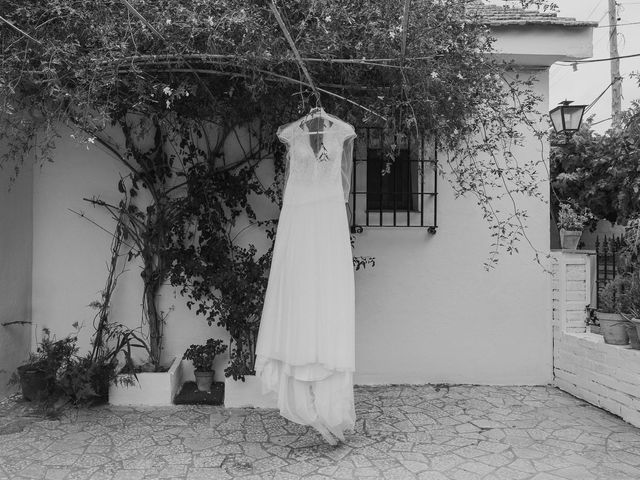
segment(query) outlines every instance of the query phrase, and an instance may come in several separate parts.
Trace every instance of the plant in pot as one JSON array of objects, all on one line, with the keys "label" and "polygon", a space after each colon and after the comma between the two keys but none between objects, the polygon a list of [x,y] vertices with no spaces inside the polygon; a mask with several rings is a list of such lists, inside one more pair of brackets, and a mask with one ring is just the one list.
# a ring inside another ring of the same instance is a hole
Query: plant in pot
[{"label": "plant in pot", "polygon": [[581,210],[569,203],[563,202],[559,205],[558,219],[557,224],[560,234],[562,249],[576,249],[580,240],[584,226],[593,219],[593,216],[588,208]]},{"label": "plant in pot", "polygon": [[619,251],[618,268],[629,280],[629,287],[624,297],[624,304],[621,310],[625,319],[629,321],[628,330],[631,346],[634,349],[640,349],[640,218],[632,218],[627,224],[625,228],[624,240],[622,247]]},{"label": "plant in pot", "polygon": [[73,359],[78,349],[76,335],[71,335],[59,340],[52,336],[47,328],[42,329],[43,334],[35,353],[31,353],[27,361],[17,369],[17,373],[12,377],[11,382],[20,385],[24,400],[46,403],[53,403],[61,394],[57,380],[59,376]]},{"label": "plant in pot", "polygon": [[602,334],[601,329],[596,313],[596,309],[588,305],[586,308],[587,315],[586,316],[585,322],[589,331],[595,334]]},{"label": "plant in pot", "polygon": [[626,273],[615,278],[620,278],[621,290],[618,294],[617,301],[617,305],[618,311],[625,322],[624,326],[627,332],[629,343],[632,349],[640,350],[640,340],[634,318],[640,315],[640,305],[637,296],[640,295],[640,285],[634,280],[632,275]]},{"label": "plant in pot", "polygon": [[605,343],[616,345],[625,345],[629,343],[629,338],[627,330],[628,322],[620,312],[627,309],[628,292],[631,286],[629,275],[618,275],[605,286],[600,295],[596,314],[600,324]]},{"label": "plant in pot", "polygon": [[192,345],[184,352],[183,359],[187,360],[191,360],[195,368],[194,372],[197,386],[199,391],[210,391],[214,375],[213,362],[217,355],[224,353],[227,349],[227,345],[223,344],[222,340],[210,338],[204,345]]}]

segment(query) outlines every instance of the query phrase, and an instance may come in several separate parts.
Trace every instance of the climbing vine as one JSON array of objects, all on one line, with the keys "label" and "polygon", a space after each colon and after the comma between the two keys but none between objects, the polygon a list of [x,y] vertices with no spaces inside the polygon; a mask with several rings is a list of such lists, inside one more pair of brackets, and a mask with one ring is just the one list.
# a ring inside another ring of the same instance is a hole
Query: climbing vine
[{"label": "climbing vine", "polygon": [[[487,265],[495,265],[501,252],[513,252],[526,236],[526,211],[518,206],[525,197],[545,197],[539,189],[542,158],[517,158],[516,151],[531,131],[541,138],[546,127],[533,87],[534,81],[491,56],[494,41],[474,0],[428,0],[412,3],[406,12],[402,3],[383,0],[153,0],[49,0],[0,0],[0,141],[3,145],[0,166],[19,170],[23,160],[32,155],[41,162],[52,160],[56,142],[64,129],[71,129],[75,140],[99,144],[131,171],[117,186],[132,201],[110,206],[93,200],[117,216],[128,211],[142,242],[134,252],[143,259],[144,281],[153,283],[145,305],[160,329],[163,320],[155,305],[157,289],[168,280],[180,286],[198,312],[232,331],[243,316],[245,326],[254,323],[260,305],[224,291],[232,282],[239,289],[243,275],[254,279],[245,294],[261,296],[270,253],[238,242],[238,228],[258,228],[270,239],[274,225],[254,215],[249,198],[259,194],[278,204],[278,174],[274,183],[260,181],[255,171],[265,158],[276,158],[276,173],[281,171],[280,147],[274,140],[276,128],[308,111],[317,103],[356,126],[376,125],[384,127],[387,157],[392,162],[396,135],[436,134],[444,154],[441,169],[458,195],[474,195],[494,238]],[[310,85],[274,15],[274,4],[312,79]],[[253,354],[251,340],[234,350],[238,358]],[[545,10],[553,5],[537,0],[522,2]],[[139,199],[141,190],[151,194],[151,201]],[[228,302],[245,306],[247,310],[233,310]]]}]

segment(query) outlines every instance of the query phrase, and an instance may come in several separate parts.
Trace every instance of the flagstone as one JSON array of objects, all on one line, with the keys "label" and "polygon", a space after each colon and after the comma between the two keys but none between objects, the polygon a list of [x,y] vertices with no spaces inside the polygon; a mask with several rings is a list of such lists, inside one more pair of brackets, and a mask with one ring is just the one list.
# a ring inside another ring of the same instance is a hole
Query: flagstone
[{"label": "flagstone", "polygon": [[501,480],[527,480],[531,479],[531,473],[527,473],[520,470],[515,469],[508,467],[502,467],[496,470],[492,475]]},{"label": "flagstone", "polygon": [[563,478],[558,476],[547,473],[540,473],[536,475],[530,480],[564,480]]},{"label": "flagstone", "polygon": [[[614,462],[608,461],[610,462],[603,462],[600,467],[607,468],[613,470],[617,472],[622,472],[629,475],[635,479],[640,479],[640,469],[620,462]],[[594,467],[594,470],[598,468],[599,467]]]},{"label": "flagstone", "polygon": [[443,473],[436,471],[424,471],[426,472],[421,472],[418,476],[418,480],[447,480],[448,478]]},{"label": "flagstone", "polygon": [[493,467],[498,467],[510,464],[513,460],[514,455],[510,452],[506,452],[506,454],[495,454],[487,455],[482,457],[478,457],[476,460]]},{"label": "flagstone", "polygon": [[113,476],[113,480],[141,480],[144,476],[144,472],[140,470],[123,469],[116,472]]},{"label": "flagstone", "polygon": [[454,469],[450,472],[447,473],[449,477],[454,480],[479,480],[483,477],[476,473],[470,472],[466,470],[460,469]]},{"label": "flagstone", "polygon": [[84,477],[89,479],[90,480],[112,480],[113,476],[112,474],[106,472],[100,471],[96,471],[89,477]]},{"label": "flagstone", "polygon": [[457,465],[464,462],[464,459],[456,455],[440,455],[442,456],[431,457],[430,462],[433,469],[439,471],[444,471],[448,470]]},{"label": "flagstone", "polygon": [[[36,464],[32,464],[21,470],[17,473],[21,476],[24,476],[28,478],[31,478],[35,480],[44,478],[47,472],[46,466]],[[0,472],[0,476],[2,475]]]},{"label": "flagstone", "polygon": [[198,455],[194,455],[192,463],[193,466],[199,468],[203,468],[220,467],[225,459],[226,457],[223,455],[214,455],[208,456]]},{"label": "flagstone", "polygon": [[626,451],[618,450],[616,451],[610,451],[612,457],[620,461],[633,466],[640,466],[640,455],[634,454]]},{"label": "flagstone", "polygon": [[186,480],[226,480],[232,477],[223,470],[215,468],[190,468],[186,476]]},{"label": "flagstone", "polygon": [[403,467],[415,474],[429,469],[429,465],[425,462],[416,461],[412,460],[400,460]]},{"label": "flagstone", "polygon": [[573,466],[554,471],[553,473],[558,476],[568,479],[573,480],[592,480],[596,478],[596,476],[583,466]]},{"label": "flagstone", "polygon": [[312,472],[318,470],[318,467],[307,462],[297,462],[284,467],[283,471],[303,477],[308,475]]},{"label": "flagstone", "polygon": [[[287,480],[297,478],[363,478],[441,480],[492,480],[620,480],[640,478],[640,430],[601,410],[550,387],[501,387],[447,386],[426,386],[357,387],[355,391],[357,418],[355,433],[337,447],[328,446],[314,430],[286,421],[273,410],[236,409],[208,406],[182,406],[157,408],[103,407],[65,412],[57,420],[45,420],[35,415],[23,417],[29,406],[13,401],[15,409],[9,412],[6,402],[0,402],[0,479],[126,480],[228,478],[240,476],[246,480]],[[21,430],[13,432],[6,426],[19,421]]]}]

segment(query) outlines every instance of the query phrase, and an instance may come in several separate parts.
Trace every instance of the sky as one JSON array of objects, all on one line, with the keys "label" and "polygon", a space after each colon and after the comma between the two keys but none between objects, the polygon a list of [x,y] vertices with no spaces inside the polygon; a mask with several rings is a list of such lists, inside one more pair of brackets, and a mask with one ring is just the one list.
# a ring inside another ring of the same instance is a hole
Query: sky
[{"label": "sky", "polygon": [[[576,72],[572,67],[556,64],[550,68],[550,109],[565,99],[572,100],[577,104],[590,104],[610,85],[610,61],[587,64],[579,64]],[[618,0],[619,10],[618,45],[619,55],[627,55],[640,53],[640,23],[633,25],[622,25],[626,23],[640,22],[640,0]],[[553,0],[559,7],[558,16],[571,17],[581,20],[591,20],[599,22],[599,26],[609,26],[608,0]],[[640,88],[637,81],[629,78],[631,72],[640,72],[640,57],[620,60],[620,72],[623,77],[622,90],[622,106],[623,110],[630,105],[631,100],[640,100]],[[609,89],[595,105],[585,115],[594,117],[594,129],[601,133],[611,126],[611,89]],[[593,58],[609,58],[609,28],[595,28],[593,35]]]}]

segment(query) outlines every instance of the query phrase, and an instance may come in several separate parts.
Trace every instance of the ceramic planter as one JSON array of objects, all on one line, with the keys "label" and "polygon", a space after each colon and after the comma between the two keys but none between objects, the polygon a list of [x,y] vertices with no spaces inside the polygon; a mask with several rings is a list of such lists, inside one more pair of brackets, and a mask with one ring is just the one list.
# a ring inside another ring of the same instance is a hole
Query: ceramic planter
[{"label": "ceramic planter", "polygon": [[630,345],[632,349],[640,350],[640,341],[636,327],[637,326],[629,321],[626,326]]},{"label": "ceramic planter", "polygon": [[605,343],[616,345],[625,345],[629,343],[629,338],[626,326],[628,323],[620,314],[614,313],[605,313],[597,311],[597,315],[601,328]]},{"label": "ceramic planter", "polygon": [[274,392],[263,393],[260,379],[254,375],[247,375],[244,382],[240,380],[236,381],[231,378],[225,378],[225,398],[224,403],[225,407],[230,408],[252,407],[257,408],[277,408],[277,398]]},{"label": "ceramic planter", "polygon": [[211,386],[213,381],[214,375],[214,371],[194,371],[194,373],[198,390],[204,392],[211,391]]},{"label": "ceramic planter", "polygon": [[640,319],[636,318],[631,318],[630,320],[631,324],[635,327],[636,333],[640,341]]},{"label": "ceramic planter", "polygon": [[34,368],[29,365],[24,365],[17,368],[20,381],[21,390],[23,398],[28,401],[34,401],[44,399],[47,395],[49,384],[46,372],[40,369]]},{"label": "ceramic planter", "polygon": [[[174,398],[182,384],[182,376],[181,359],[174,358],[168,372],[143,372],[137,374],[137,382],[133,378],[135,385],[126,385],[119,382],[116,384],[111,384],[109,388],[109,404],[114,405],[120,405],[163,406],[172,405]],[[125,377],[125,375],[118,375],[119,379]]]},{"label": "ceramic planter", "polygon": [[573,250],[577,249],[578,244],[580,239],[582,235],[582,230],[570,230],[560,229],[560,235],[561,245],[562,249],[568,249]]}]

